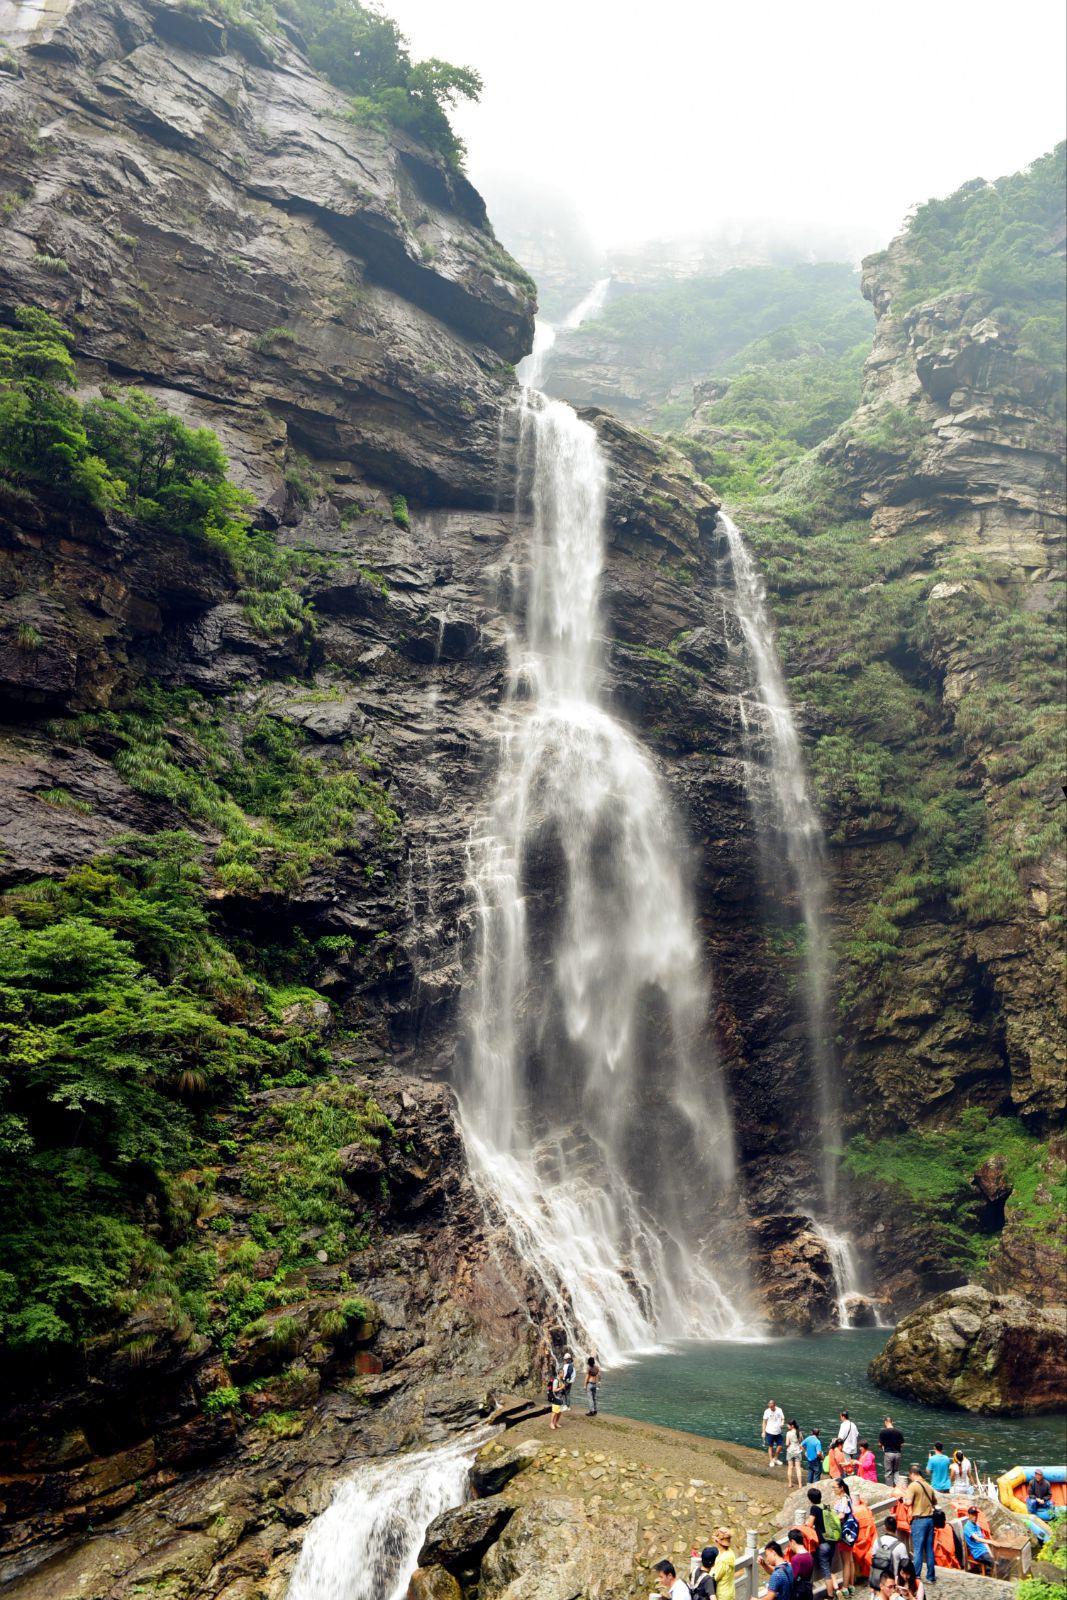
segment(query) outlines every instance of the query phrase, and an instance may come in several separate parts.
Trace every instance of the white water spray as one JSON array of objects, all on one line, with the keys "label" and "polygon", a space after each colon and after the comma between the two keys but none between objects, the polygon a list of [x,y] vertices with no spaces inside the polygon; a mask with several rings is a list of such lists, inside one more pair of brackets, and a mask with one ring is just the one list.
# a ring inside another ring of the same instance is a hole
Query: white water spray
[{"label": "white water spray", "polygon": [[[723,1284],[737,1273],[711,1242],[715,1213],[735,1215],[732,1127],[726,1095],[708,1035],[709,997],[695,921],[683,871],[684,847],[653,764],[634,738],[599,704],[600,650],[598,609],[607,485],[605,461],[594,429],[567,406],[524,389],[520,421],[519,465],[530,462],[533,508],[524,636],[513,640],[510,693],[500,715],[497,787],[471,849],[470,880],[479,920],[477,965],[461,1099],[472,1165],[487,1201],[502,1213],[522,1254],[540,1280],[568,1337],[612,1360],[675,1336],[740,1336],[745,1324]],[[533,357],[524,377],[540,373]]]},{"label": "white water spray", "polygon": [[475,1452],[488,1434],[465,1437],[439,1448],[366,1463],[338,1487],[328,1508],[314,1521],[307,1534],[289,1587],[287,1600],[404,1600],[428,1526],[440,1512],[460,1504],[466,1499],[468,1474]]}]

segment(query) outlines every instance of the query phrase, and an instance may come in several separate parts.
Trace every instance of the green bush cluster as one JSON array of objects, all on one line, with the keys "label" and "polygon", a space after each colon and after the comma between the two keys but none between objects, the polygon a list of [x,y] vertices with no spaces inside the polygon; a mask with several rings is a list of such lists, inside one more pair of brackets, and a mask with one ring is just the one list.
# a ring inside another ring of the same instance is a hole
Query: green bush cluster
[{"label": "green bush cluster", "polygon": [[374,6],[365,6],[357,0],[279,0],[278,10],[297,24],[306,42],[309,60],[327,79],[352,97],[352,114],[360,121],[399,128],[458,167],[465,150],[451,126],[448,112],[461,99],[478,100],[483,84],[478,72],[433,58],[415,62],[397,23]]},{"label": "green bush cluster", "polygon": [[905,292],[893,302],[897,313],[947,291],[974,290],[987,295],[996,318],[1016,330],[1023,351],[1062,377],[1067,363],[1067,309],[1065,305],[1062,258],[1056,252],[1062,233],[1067,173],[1067,143],[1062,143],[1024,170],[989,183],[974,179],[946,199],[932,199],[918,209],[908,226],[909,254]]},{"label": "green bush cluster", "polygon": [[946,1262],[972,1274],[983,1268],[996,1235],[979,1227],[983,1200],[971,1180],[978,1168],[991,1157],[1002,1157],[1012,1194],[1008,1204],[1012,1221],[1052,1240],[1062,1228],[1063,1202],[1040,1200],[1035,1193],[1046,1178],[1044,1167],[1049,1149],[1014,1118],[992,1117],[979,1107],[964,1110],[949,1129],[917,1129],[874,1137],[859,1134],[846,1144],[843,1160],[848,1173],[882,1185],[911,1209],[916,1220],[936,1228],[943,1247]]},{"label": "green bush cluster", "polygon": [[[223,836],[212,857],[217,882],[230,893],[257,894],[267,888],[291,892],[315,865],[351,846],[361,818],[372,817],[379,846],[389,845],[399,820],[376,774],[376,764],[362,744],[342,745],[327,761],[307,753],[298,729],[262,707],[236,716],[233,725],[223,719],[214,705],[191,691],[165,692],[157,688],[143,690],[126,709],[86,714],[73,722],[57,725],[57,731],[70,740],[103,742],[121,776],[140,793],[171,802],[190,818],[210,823]],[[373,852],[364,861],[368,873],[374,870]]]},{"label": "green bush cluster", "polygon": [[56,880],[41,880],[7,892],[0,904],[0,1237],[0,1343],[13,1352],[77,1343],[115,1316],[155,1297],[178,1307],[180,1250],[200,1203],[180,1174],[196,1160],[217,1107],[239,1102],[250,1085],[316,1053],[315,1037],[264,1026],[266,987],[243,968],[211,923],[196,842],[184,833],[118,842],[109,854]]},{"label": "green bush cluster", "polygon": [[206,428],[192,429],[141,390],[106,387],[100,398],[80,403],[72,392],[76,383],[72,334],[40,307],[18,308],[13,327],[0,327],[0,484],[14,495],[43,494],[63,504],[125,514],[178,539],[188,540],[223,557],[240,585],[240,598],[253,625],[262,633],[311,632],[311,613],[291,582],[293,557],[278,550],[269,536],[250,529],[247,508],[251,498],[227,480],[228,462],[214,433]]}]

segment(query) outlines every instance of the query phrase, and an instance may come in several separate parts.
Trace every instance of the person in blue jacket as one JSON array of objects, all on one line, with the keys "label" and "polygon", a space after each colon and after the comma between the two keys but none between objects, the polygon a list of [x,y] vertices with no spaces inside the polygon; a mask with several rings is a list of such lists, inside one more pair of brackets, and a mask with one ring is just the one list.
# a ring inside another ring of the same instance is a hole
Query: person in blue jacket
[{"label": "person in blue jacket", "polygon": [[978,1513],[976,1506],[969,1506],[962,1527],[962,1532],[968,1554],[972,1560],[988,1567],[992,1572],[993,1556],[977,1521]]}]

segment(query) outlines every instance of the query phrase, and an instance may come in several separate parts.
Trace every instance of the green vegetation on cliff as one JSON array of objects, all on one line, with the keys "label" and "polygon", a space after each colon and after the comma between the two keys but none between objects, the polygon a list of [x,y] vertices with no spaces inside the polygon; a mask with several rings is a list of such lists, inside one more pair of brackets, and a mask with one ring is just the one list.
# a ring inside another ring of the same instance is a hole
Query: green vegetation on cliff
[{"label": "green vegetation on cliff", "polygon": [[196,843],[188,834],[167,833],[126,843],[57,881],[43,880],[6,892],[0,924],[0,1133],[0,1206],[7,1221],[0,1238],[0,1340],[11,1348],[69,1342],[83,1338],[157,1280],[164,1290],[169,1271],[168,1242],[185,1231],[181,1200],[167,1179],[190,1165],[210,1109],[238,1097],[264,1073],[283,1073],[316,1057],[316,1039],[259,1027],[269,990],[241,966],[210,921]]},{"label": "green vegetation on cliff", "polygon": [[100,398],[81,402],[73,395],[77,380],[73,354],[74,336],[48,313],[34,306],[17,309],[12,327],[0,327],[0,487],[10,496],[28,498],[40,493],[72,509],[128,516],[170,537],[187,540],[222,559],[242,587],[241,597],[249,620],[263,634],[311,631],[311,614],[291,582],[293,558],[248,524],[249,497],[228,480],[228,463],[215,434],[208,428],[192,429],[140,390],[105,386]]},{"label": "green vegetation on cliff", "polygon": [[1064,293],[1062,247],[1064,194],[1067,189],[1067,143],[1062,143],[1024,170],[990,182],[974,179],[945,199],[931,199],[918,209],[907,228],[908,258],[905,293],[893,302],[897,314],[933,297],[953,291],[972,289],[990,296],[992,314],[1018,335],[1023,352],[1062,374],[1067,360],[1067,310]]},{"label": "green vegetation on cliff", "polygon": [[1053,1241],[1062,1225],[1066,1194],[1040,1198],[1048,1147],[1015,1119],[991,1117],[979,1107],[967,1108],[951,1126],[908,1130],[876,1137],[857,1135],[845,1147],[844,1164],[848,1173],[884,1188],[891,1205],[906,1204],[914,1224],[935,1234],[946,1266],[972,1276],[984,1269],[999,1232],[1000,1218],[983,1227],[984,1197],[973,1182],[975,1173],[987,1162],[996,1161],[1006,1189],[1010,1190],[1013,1224]]},{"label": "green vegetation on cliff", "polygon": [[56,727],[65,740],[106,746],[118,773],[139,793],[174,804],[188,819],[207,824],[223,836],[211,855],[217,885],[230,894],[258,894],[269,888],[282,893],[293,891],[316,863],[325,862],[353,844],[359,822],[370,821],[372,841],[364,850],[364,870],[372,875],[380,849],[389,845],[398,821],[369,752],[356,742],[344,744],[327,760],[308,755],[294,726],[260,706],[225,721],[209,701],[191,691],[166,692],[158,688],[144,688],[122,709],[88,713]]},{"label": "green vegetation on cliff", "polygon": [[[818,442],[849,414],[858,401],[862,364],[869,347],[872,314],[860,296],[855,269],[841,262],[737,268],[720,275],[687,279],[615,297],[598,319],[585,323],[574,338],[591,346],[607,340],[619,346],[621,364],[648,371],[650,388],[668,389],[694,380],[721,379],[720,394],[702,404],[700,419],[711,427],[741,434],[746,447],[741,453],[752,472],[762,449],[769,448],[766,465],[776,461],[779,442],[790,437],[796,454]],[[661,413],[660,426],[676,426],[686,418],[690,407],[684,402],[670,402]]]}]

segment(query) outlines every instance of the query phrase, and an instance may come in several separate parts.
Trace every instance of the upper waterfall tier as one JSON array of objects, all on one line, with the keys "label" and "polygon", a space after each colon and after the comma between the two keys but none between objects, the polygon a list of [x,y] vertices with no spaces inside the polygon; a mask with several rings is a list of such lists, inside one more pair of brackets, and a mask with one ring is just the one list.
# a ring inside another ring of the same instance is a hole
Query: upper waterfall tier
[{"label": "upper waterfall tier", "polygon": [[511,693],[501,712],[496,787],[473,843],[471,884],[481,924],[462,1096],[470,1149],[487,1194],[504,1212],[521,1249],[558,1305],[562,1326],[611,1357],[669,1335],[740,1332],[742,1317],[722,1284],[737,1277],[736,1259],[722,1260],[723,1226],[736,1216],[731,1115],[709,1035],[709,989],[685,877],[686,849],[656,770],[637,740],[598,701],[599,623],[607,470],[596,432],[567,405],[526,391],[518,422],[518,470],[530,478],[533,521],[525,586],[525,625],[512,640]]}]

